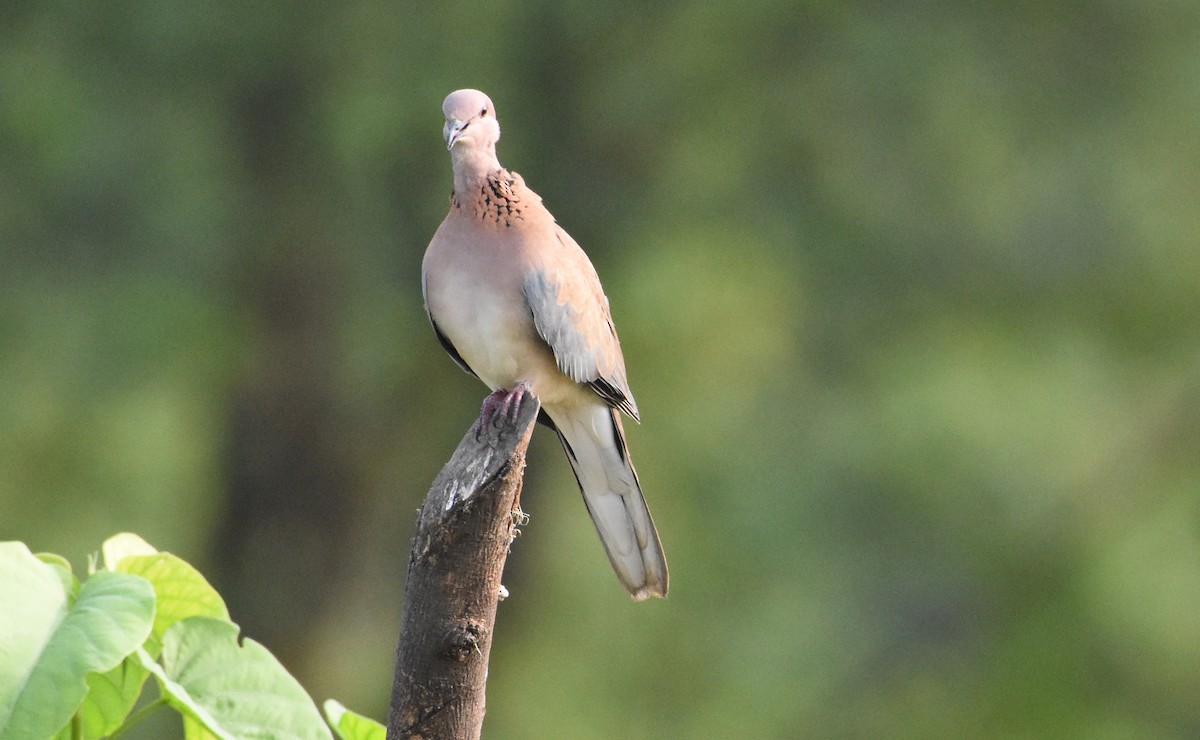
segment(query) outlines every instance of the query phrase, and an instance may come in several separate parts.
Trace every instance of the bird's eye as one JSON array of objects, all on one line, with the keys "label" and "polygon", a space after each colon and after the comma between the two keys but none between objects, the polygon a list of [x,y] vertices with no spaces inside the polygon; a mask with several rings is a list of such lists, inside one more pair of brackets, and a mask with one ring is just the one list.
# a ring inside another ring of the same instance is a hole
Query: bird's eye
[{"label": "bird's eye", "polygon": [[486,116],[488,111],[486,107],[481,110],[480,115],[481,116]]}]

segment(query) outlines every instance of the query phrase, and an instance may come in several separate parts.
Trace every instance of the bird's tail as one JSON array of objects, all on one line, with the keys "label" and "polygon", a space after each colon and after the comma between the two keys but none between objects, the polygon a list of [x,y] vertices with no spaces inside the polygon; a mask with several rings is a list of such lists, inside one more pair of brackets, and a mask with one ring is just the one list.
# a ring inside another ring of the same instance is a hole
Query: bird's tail
[{"label": "bird's tail", "polygon": [[629,457],[618,412],[606,406],[598,405],[551,416],[580,486],[587,507],[618,578],[636,601],[650,596],[665,597],[668,589],[668,571],[660,540],[642,493],[636,472]]}]

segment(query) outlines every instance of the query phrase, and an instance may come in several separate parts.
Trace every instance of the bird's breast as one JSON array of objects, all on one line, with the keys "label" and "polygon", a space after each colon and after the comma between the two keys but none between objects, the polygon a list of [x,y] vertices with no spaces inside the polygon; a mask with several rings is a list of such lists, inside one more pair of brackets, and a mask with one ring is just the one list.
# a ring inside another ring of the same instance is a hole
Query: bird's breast
[{"label": "bird's breast", "polygon": [[523,292],[524,266],[515,261],[517,255],[498,248],[486,250],[451,248],[442,250],[436,240],[425,257],[426,301],[432,319],[473,371],[492,389],[510,388],[524,381],[528,386],[543,385],[546,373],[558,373],[553,355],[538,335]]}]

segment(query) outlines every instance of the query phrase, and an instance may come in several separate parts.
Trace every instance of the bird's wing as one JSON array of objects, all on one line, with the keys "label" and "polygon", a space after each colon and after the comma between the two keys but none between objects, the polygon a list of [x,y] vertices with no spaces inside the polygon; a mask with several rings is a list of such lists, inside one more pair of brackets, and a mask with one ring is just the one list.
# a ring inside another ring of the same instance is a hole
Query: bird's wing
[{"label": "bird's wing", "polygon": [[524,294],[539,335],[550,347],[560,370],[578,383],[586,384],[607,403],[638,420],[638,410],[628,385],[622,353],[608,304],[595,270],[584,252],[564,230],[555,223],[551,237],[534,238],[527,246],[529,267],[523,283]]}]

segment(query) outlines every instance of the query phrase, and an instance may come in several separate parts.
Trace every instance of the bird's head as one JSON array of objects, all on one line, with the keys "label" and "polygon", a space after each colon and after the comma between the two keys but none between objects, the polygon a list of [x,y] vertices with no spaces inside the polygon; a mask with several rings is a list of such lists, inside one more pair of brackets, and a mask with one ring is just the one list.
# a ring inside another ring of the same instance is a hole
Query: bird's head
[{"label": "bird's head", "polygon": [[492,149],[500,137],[500,129],[496,118],[494,105],[488,96],[480,91],[472,89],[462,89],[451,93],[443,102],[443,110],[446,120],[443,131],[447,149],[453,151],[457,148],[466,149],[488,150]]}]

